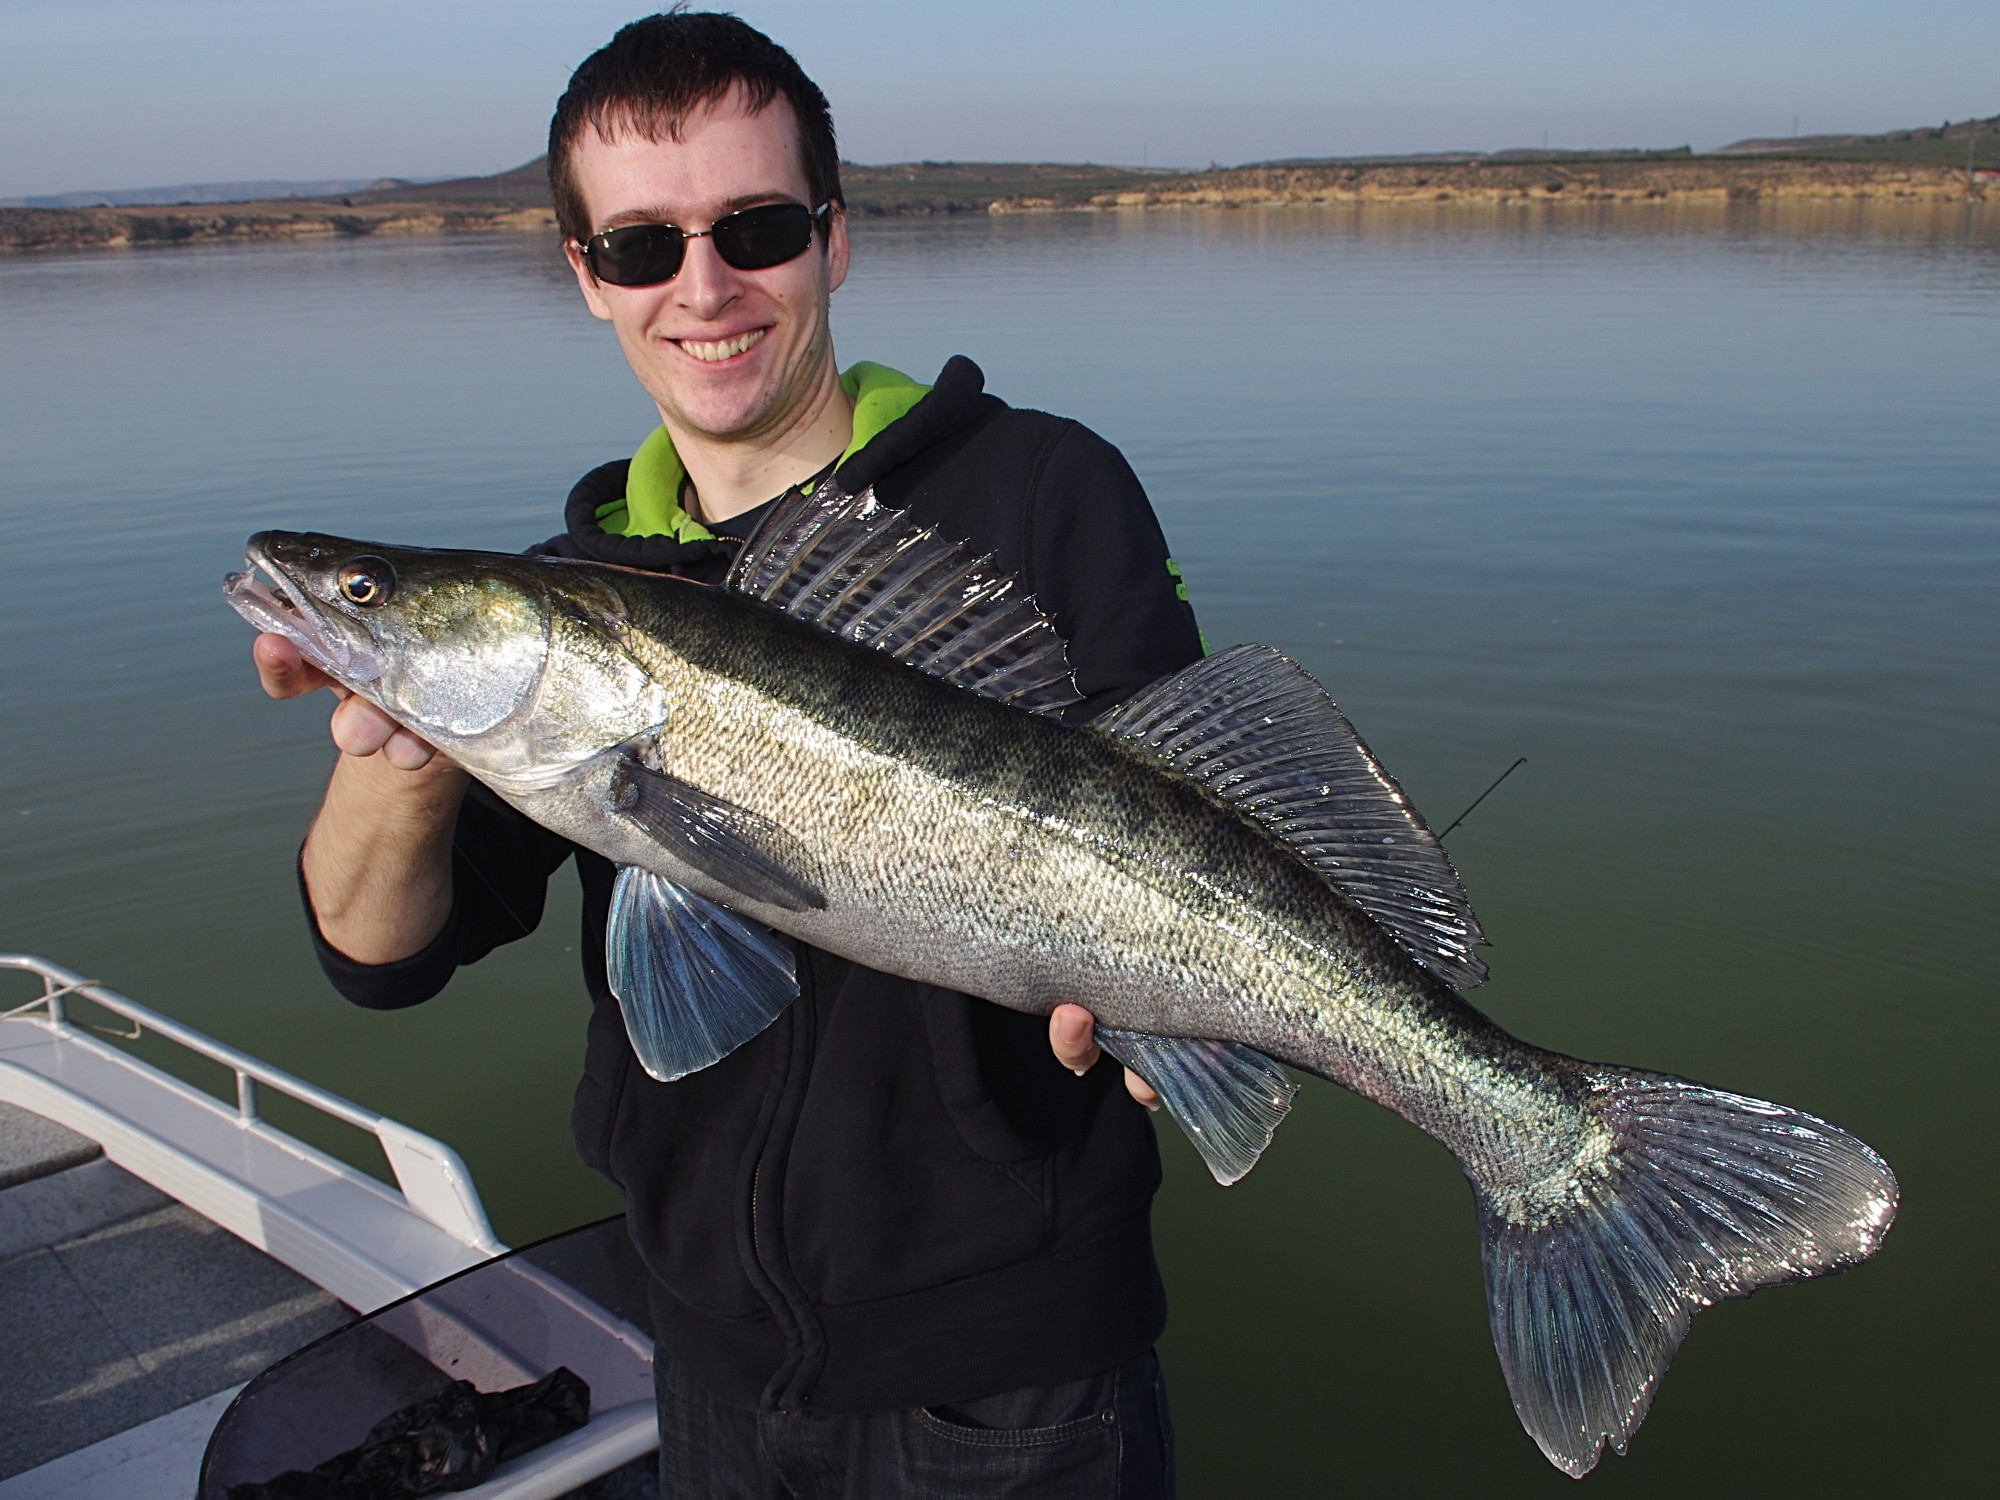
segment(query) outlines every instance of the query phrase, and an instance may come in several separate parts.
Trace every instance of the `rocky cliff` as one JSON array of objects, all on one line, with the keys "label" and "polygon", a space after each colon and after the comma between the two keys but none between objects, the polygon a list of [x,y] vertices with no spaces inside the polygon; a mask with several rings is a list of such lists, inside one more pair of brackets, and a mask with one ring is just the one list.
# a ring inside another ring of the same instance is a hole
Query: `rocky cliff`
[{"label": "rocky cliff", "polygon": [[[1656,156],[1623,160],[1601,158],[1280,164],[1180,174],[1085,166],[923,162],[889,167],[848,167],[850,211],[857,215],[1114,210],[1331,204],[1834,200],[1958,202],[2000,197],[1995,173],[1898,162]],[[509,173],[417,188],[402,184],[334,199],[287,199],[258,203],[70,209],[0,208],[0,249],[116,247],[356,236],[547,230],[555,224],[537,162]]]},{"label": "rocky cliff", "polygon": [[1936,167],[1886,163],[1702,158],[1624,160],[1296,165],[1226,169],[1164,178],[1085,196],[1018,195],[994,201],[993,211],[1031,211],[1064,208],[1127,209],[1349,203],[1616,201],[1750,201],[1762,199],[1868,199],[1918,201],[1983,200],[1995,187],[1980,175]]}]

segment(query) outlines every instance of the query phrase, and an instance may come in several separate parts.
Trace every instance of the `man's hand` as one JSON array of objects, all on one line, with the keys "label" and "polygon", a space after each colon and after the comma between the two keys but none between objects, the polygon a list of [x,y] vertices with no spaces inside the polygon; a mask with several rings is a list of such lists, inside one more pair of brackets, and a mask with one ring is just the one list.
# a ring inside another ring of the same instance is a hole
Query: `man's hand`
[{"label": "man's hand", "polygon": [[330,720],[330,732],[337,747],[347,756],[366,757],[381,752],[386,763],[401,771],[421,770],[436,754],[432,746],[304,660],[296,644],[280,634],[260,634],[253,643],[252,656],[264,691],[273,698],[286,699],[327,687],[341,700]]},{"label": "man's hand", "polygon": [[415,734],[305,661],[294,641],[269,633],[258,636],[251,651],[263,689],[280,700],[328,687],[339,699],[329,727],[340,754],[300,856],[306,887],[321,935],[336,949],[362,964],[383,964],[419,953],[441,930],[451,910],[451,836],[468,778],[464,771]]},{"label": "man's hand", "polygon": [[[1096,1064],[1102,1052],[1093,1039],[1094,1015],[1081,1005],[1066,1002],[1058,1006],[1050,1015],[1050,1043],[1056,1058],[1073,1072],[1081,1075]],[[1125,1084],[1133,1099],[1150,1110],[1160,1109],[1159,1095],[1136,1073],[1127,1067],[1124,1071]]]}]

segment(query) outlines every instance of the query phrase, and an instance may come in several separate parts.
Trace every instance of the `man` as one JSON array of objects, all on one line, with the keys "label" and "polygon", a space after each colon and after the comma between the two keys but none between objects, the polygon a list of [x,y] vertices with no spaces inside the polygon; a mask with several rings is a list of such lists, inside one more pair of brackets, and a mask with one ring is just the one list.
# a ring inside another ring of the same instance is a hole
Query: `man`
[{"label": "man", "polygon": [[[640,1071],[606,984],[602,946],[612,868],[524,820],[361,699],[347,698],[331,720],[340,756],[301,856],[301,877],[326,972],[356,1002],[388,1008],[428,999],[455,970],[536,924],[549,873],[573,856],[584,887],[586,978],[596,1004],[573,1122],[581,1155],[626,1192],[630,1230],[653,1275],[664,1492],[669,1496],[1157,1496],[1171,1493],[1171,1439],[1153,1344],[1165,1317],[1147,1219],[1159,1172],[1143,1084],[1098,1067],[1088,1012],[1066,1005],[1048,1023],[799,947],[800,998],[770,1028],[716,1065],[670,1085]],[[1199,656],[1198,638],[1143,492],[1117,452],[1077,424],[999,403],[969,361],[954,358],[930,387],[874,364],[838,371],[827,315],[850,254],[826,100],[787,53],[732,16],[675,13],[635,22],[577,70],[551,124],[550,176],[569,259],[590,312],[609,323],[663,424],[631,459],[589,473],[569,496],[565,532],[537,550],[717,580],[776,497],[831,477],[972,546],[1021,579],[1071,643],[1084,719]],[[262,636],[254,649],[267,692],[284,698],[328,684],[280,637]]]}]

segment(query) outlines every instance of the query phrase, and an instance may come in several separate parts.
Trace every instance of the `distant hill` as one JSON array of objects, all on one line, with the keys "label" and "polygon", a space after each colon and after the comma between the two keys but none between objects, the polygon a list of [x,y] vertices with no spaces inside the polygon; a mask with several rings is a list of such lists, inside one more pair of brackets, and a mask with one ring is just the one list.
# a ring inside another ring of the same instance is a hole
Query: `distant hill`
[{"label": "distant hill", "polygon": [[[2000,140],[1990,133],[1829,147],[1818,160],[1799,150],[1695,156],[1685,148],[1661,151],[1471,153],[1385,159],[1318,159],[1191,172],[1078,163],[915,162],[879,165],[842,164],[843,182],[852,216],[1208,208],[1326,204],[1575,204],[1867,200],[1911,203],[1984,202],[2000,176]],[[344,193],[238,203],[75,208],[0,207],[0,251],[345,237],[553,230],[554,216],[540,158],[499,174],[421,184],[381,180]],[[1865,155],[1920,148],[1958,153],[1944,159]],[[1964,170],[1967,141],[1982,154],[1973,173]]]},{"label": "distant hill", "polygon": [[1583,149],[1511,148],[1490,152],[1467,150],[1386,155],[1284,158],[1250,163],[1228,170],[1247,171],[1366,167],[1406,167],[1471,165],[1485,162],[1511,164],[1515,163],[1673,160],[1693,157],[1692,147],[1685,145],[1669,148],[1599,148]]},{"label": "distant hill", "polygon": [[1986,118],[1944,123],[1936,127],[1917,127],[1875,134],[1822,135],[1745,139],[1717,149],[1713,156],[1781,156],[1823,160],[1888,161],[1964,166],[1970,149],[1975,166],[2000,166],[2000,115]]},{"label": "distant hill", "polygon": [[237,203],[331,196],[363,190],[399,187],[406,190],[433,179],[380,179],[280,180],[187,184],[159,187],[73,192],[0,200],[0,206],[36,208],[73,208]]},{"label": "distant hill", "polygon": [[522,207],[548,205],[550,201],[546,172],[545,155],[500,173],[483,176],[426,180],[420,184],[390,178],[352,192],[341,192],[351,206],[416,200],[453,203],[476,202]]},{"label": "distant hill", "polygon": [[[863,215],[980,211],[999,200],[1042,198],[1071,202],[1202,173],[1088,163],[1008,163],[923,160],[889,164],[840,164],[850,211]],[[323,200],[350,207],[424,203],[504,210],[549,207],[545,155],[499,173],[461,178],[394,178],[210,183],[46,195],[0,200],[0,207],[36,209],[205,205]],[[1744,139],[1703,154],[1707,157],[1770,157],[1964,167],[1970,145],[1976,167],[2000,167],[2000,114],[1990,117],[1880,133]],[[1657,162],[1699,158],[1687,145],[1670,148],[1512,149],[1288,158],[1208,169],[1245,172],[1495,164]]]},{"label": "distant hill", "polygon": [[[841,162],[842,183],[850,212],[865,215],[982,211],[995,200],[1049,192],[1084,197],[1165,176],[1167,172],[1093,164],[923,161],[875,165]],[[422,201],[518,207],[550,205],[545,155],[498,174],[432,182],[415,194],[405,187],[387,186],[342,194],[347,206]]]}]

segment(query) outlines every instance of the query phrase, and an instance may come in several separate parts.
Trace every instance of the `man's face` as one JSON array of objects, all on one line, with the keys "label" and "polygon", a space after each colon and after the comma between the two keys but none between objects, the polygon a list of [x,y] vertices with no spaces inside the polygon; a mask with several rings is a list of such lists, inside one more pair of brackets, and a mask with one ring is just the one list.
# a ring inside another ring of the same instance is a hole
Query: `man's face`
[{"label": "man's face", "polygon": [[[778,266],[745,272],[727,266],[708,237],[689,241],[683,266],[671,282],[629,289],[595,281],[574,244],[567,251],[590,311],[612,324],[635,375],[672,426],[722,440],[753,441],[779,434],[805,414],[819,385],[833,373],[828,298],[845,277],[848,249],[843,216],[836,210],[804,255]],[[781,98],[757,113],[746,113],[739,89],[684,119],[681,139],[653,142],[625,132],[608,143],[587,129],[575,149],[574,168],[594,233],[634,223],[666,223],[694,232],[739,209],[775,202],[809,203],[791,108]]]}]

